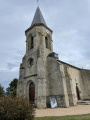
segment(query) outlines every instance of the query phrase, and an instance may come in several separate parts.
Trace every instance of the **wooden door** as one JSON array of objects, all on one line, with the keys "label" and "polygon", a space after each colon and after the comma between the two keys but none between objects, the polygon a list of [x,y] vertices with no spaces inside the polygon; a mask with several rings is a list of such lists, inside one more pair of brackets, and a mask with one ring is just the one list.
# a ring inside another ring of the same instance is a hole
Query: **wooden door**
[{"label": "wooden door", "polygon": [[29,100],[33,105],[35,101],[35,86],[33,82],[31,84],[30,82],[29,89]]}]

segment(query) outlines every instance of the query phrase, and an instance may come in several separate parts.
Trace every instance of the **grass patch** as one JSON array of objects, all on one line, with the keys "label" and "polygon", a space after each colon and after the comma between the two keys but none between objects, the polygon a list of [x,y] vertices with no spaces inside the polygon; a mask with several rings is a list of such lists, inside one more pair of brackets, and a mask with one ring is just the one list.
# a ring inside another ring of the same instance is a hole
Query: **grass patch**
[{"label": "grass patch", "polygon": [[90,114],[87,114],[83,115],[79,115],[67,116],[53,117],[54,116],[50,117],[36,117],[35,120],[90,120]]}]

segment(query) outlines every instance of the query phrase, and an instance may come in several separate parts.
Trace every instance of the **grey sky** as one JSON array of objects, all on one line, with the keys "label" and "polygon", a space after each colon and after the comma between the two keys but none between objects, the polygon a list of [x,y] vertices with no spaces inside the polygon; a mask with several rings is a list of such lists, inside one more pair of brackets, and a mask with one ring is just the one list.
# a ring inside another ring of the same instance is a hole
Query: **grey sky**
[{"label": "grey sky", "polygon": [[[39,0],[40,8],[47,24],[53,31],[53,41],[54,51],[59,54],[60,61],[61,60],[71,64],[81,68],[90,69],[90,0]],[[26,47],[25,40],[26,40],[24,31],[30,26],[36,10],[37,6],[36,0],[0,0],[0,83],[6,88],[12,79],[19,76],[19,66],[23,57],[25,53],[25,45]]]}]

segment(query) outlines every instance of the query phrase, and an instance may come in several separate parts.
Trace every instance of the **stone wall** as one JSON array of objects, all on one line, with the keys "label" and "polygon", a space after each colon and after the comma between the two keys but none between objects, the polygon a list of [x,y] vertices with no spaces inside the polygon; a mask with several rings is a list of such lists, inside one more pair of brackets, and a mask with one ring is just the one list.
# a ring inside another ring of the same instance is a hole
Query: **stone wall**
[{"label": "stone wall", "polygon": [[83,99],[90,99],[90,70],[86,70],[82,69],[81,72],[82,80],[83,94]]},{"label": "stone wall", "polygon": [[[76,105],[77,101],[76,86],[77,81],[78,83],[78,85],[81,92],[81,99],[90,99],[90,71],[88,70],[82,70],[66,63],[62,62],[55,58],[55,56],[53,57],[48,56],[49,54],[53,52],[53,47],[52,42],[53,44],[52,37],[52,31],[48,30],[47,29],[46,27],[42,26],[36,26],[26,32],[26,53],[22,60],[22,62],[20,66],[20,73],[17,91],[18,94],[27,97],[29,100],[29,86],[30,82],[34,82],[35,86],[35,99],[36,97],[35,104],[36,104],[38,108],[45,108],[50,105],[50,97],[55,97],[57,101],[59,107],[68,107],[72,105]],[[34,42],[34,48],[29,51],[28,46],[29,48],[28,40],[28,36],[31,34],[33,36]],[[49,40],[50,48],[47,48],[45,38],[47,36],[49,36]],[[28,62],[31,57],[33,60],[33,64],[31,67]]]},{"label": "stone wall", "polygon": [[58,106],[67,107],[69,106],[68,98],[66,86],[66,81],[64,75],[63,64],[62,67],[58,61],[56,61],[58,60],[52,57],[48,57],[48,71],[49,85],[49,89],[50,95],[49,93],[48,99],[51,97],[55,97],[57,101],[58,105]]},{"label": "stone wall", "polygon": [[[81,91],[82,86],[81,82],[81,78],[80,69],[69,66],[67,66],[67,70],[70,80],[70,87],[68,88],[71,88],[71,93],[68,93],[68,94],[70,98],[69,97],[70,101],[73,99],[73,104],[71,105],[76,105],[77,101],[78,101],[77,97],[76,88],[76,83],[78,83],[79,90]],[[82,96],[81,95],[81,97],[82,97]],[[73,98],[72,99],[72,97],[73,97]]]}]

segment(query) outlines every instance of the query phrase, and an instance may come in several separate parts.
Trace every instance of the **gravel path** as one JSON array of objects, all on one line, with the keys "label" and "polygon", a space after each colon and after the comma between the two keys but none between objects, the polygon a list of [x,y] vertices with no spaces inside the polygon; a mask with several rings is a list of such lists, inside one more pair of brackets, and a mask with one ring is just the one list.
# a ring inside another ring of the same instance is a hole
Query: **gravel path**
[{"label": "gravel path", "polygon": [[50,109],[46,109],[38,110],[37,108],[36,113],[36,117],[40,117],[49,116],[62,116],[71,115],[75,115],[86,114],[90,113],[90,105],[79,105],[75,106],[67,108],[62,108]]}]

